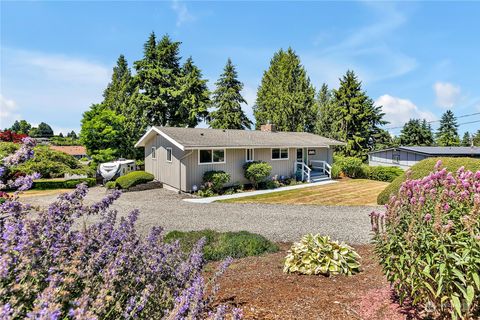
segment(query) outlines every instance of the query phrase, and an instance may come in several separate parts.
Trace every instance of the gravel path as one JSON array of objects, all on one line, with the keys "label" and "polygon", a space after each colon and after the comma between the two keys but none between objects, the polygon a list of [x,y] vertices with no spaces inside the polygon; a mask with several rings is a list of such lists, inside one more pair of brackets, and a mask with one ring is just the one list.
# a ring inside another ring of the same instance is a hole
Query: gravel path
[{"label": "gravel path", "polygon": [[[237,204],[218,203],[204,204],[190,203],[181,200],[189,196],[182,195],[163,189],[155,189],[146,191],[125,193],[116,202],[113,207],[118,210],[120,216],[127,214],[136,207],[141,211],[137,227],[142,234],[146,234],[152,226],[160,225],[168,231],[173,230],[180,230],[185,231],[192,230],[211,229],[219,231],[237,231],[244,230],[260,234],[274,241],[296,241],[304,234],[309,232],[330,235],[333,239],[342,240],[352,244],[364,244],[370,241],[370,226],[368,214],[374,207],[350,206],[289,205],[267,204]],[[39,206],[44,206],[51,202],[56,196],[46,196],[26,197],[23,201]],[[105,194],[105,189],[98,187],[91,188],[87,198],[87,203],[100,200]]]}]

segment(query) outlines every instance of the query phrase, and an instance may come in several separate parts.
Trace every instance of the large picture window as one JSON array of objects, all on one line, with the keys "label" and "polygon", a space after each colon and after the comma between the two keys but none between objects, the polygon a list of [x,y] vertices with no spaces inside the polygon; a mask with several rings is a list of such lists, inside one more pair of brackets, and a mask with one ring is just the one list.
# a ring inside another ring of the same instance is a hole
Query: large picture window
[{"label": "large picture window", "polygon": [[223,163],[225,163],[225,149],[203,149],[199,150],[199,164]]},{"label": "large picture window", "polygon": [[272,148],[271,151],[271,156],[272,160],[285,160],[289,158],[288,155],[288,148]]}]

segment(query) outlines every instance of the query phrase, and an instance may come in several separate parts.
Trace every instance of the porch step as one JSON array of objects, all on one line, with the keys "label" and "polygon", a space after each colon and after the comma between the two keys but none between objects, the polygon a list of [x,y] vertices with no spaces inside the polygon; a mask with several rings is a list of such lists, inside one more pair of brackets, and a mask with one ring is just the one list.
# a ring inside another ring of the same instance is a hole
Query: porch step
[{"label": "porch step", "polygon": [[310,181],[311,183],[323,181],[328,180],[330,179],[328,175],[322,174],[315,174],[310,176]]}]

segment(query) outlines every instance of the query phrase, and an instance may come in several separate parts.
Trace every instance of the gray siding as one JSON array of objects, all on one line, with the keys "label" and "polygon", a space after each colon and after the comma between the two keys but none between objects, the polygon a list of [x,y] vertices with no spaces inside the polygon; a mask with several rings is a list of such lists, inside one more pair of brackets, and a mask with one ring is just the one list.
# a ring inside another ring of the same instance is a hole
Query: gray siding
[{"label": "gray siding", "polygon": [[[160,135],[156,135],[151,139],[146,142],[145,149],[145,171],[153,174],[156,180],[160,181],[165,184],[175,188],[184,190],[186,183],[186,171],[184,162],[180,163],[181,158],[187,154],[169,141]],[[172,148],[172,162],[167,161],[167,148]],[[156,147],[156,158],[152,159],[152,147]]]},{"label": "gray siding", "polygon": [[[418,162],[428,157],[417,153],[400,150],[395,151],[391,150],[386,150],[370,153],[369,158],[369,165],[374,166],[396,166],[405,169],[409,168]],[[393,160],[393,155],[398,153],[400,157],[398,162]]]}]

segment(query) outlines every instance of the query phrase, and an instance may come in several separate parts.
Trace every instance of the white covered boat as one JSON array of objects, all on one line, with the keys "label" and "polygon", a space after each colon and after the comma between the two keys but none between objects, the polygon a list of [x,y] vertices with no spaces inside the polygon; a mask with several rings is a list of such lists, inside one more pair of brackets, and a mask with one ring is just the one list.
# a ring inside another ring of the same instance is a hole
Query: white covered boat
[{"label": "white covered boat", "polygon": [[97,170],[97,174],[103,178],[104,183],[111,180],[114,180],[119,177],[137,169],[136,165],[134,160],[119,159],[119,160],[114,161],[100,164]]}]

